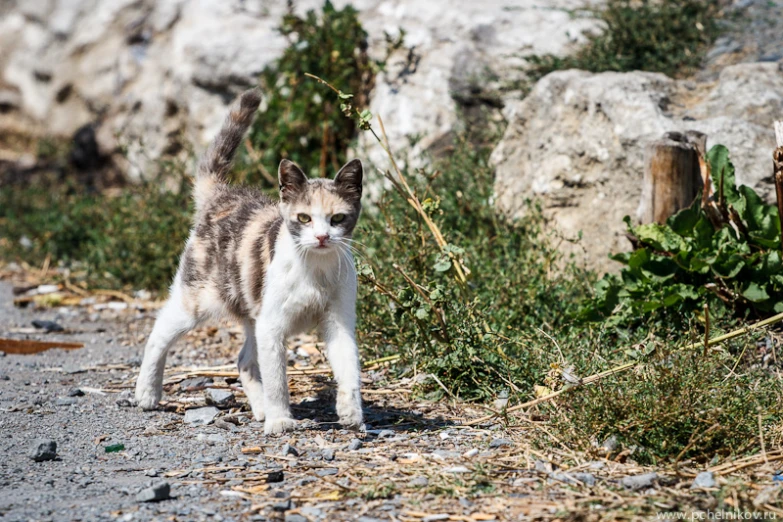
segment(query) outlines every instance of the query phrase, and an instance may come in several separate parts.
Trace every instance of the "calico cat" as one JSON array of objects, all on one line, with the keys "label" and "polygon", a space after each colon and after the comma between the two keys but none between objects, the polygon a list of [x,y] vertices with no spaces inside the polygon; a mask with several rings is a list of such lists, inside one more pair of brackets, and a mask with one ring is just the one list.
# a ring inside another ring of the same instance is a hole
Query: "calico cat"
[{"label": "calico cat", "polygon": [[284,159],[278,168],[280,201],[275,202],[252,188],[229,186],[226,182],[232,159],[262,100],[257,89],[242,94],[199,164],[194,188],[196,212],[193,229],[187,242],[168,299],[159,314],[146,346],[135,395],[141,409],[154,409],[161,398],[166,352],[181,336],[209,317],[232,317],[243,322],[246,338],[238,359],[239,376],[256,420],[263,421],[265,434],[279,434],[296,426],[290,410],[286,370],[286,337],[318,326],[338,387],[336,408],[341,425],[359,429],[363,420],[360,387],[360,366],[355,334],[356,275],[350,249],[351,236],[361,211],[363,168],[359,160],[350,161],[331,179],[310,179],[292,162]]}]

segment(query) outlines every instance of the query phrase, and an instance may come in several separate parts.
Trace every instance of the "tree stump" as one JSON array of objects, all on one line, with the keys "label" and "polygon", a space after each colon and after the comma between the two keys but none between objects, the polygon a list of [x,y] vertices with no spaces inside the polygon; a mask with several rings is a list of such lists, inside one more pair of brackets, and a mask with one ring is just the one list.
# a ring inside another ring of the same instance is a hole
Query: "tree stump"
[{"label": "tree stump", "polygon": [[687,133],[668,132],[662,138],[648,145],[645,151],[645,162],[642,194],[637,216],[642,223],[664,223],[671,215],[684,208],[690,206],[703,186],[699,157],[706,152],[706,135],[691,130]]}]

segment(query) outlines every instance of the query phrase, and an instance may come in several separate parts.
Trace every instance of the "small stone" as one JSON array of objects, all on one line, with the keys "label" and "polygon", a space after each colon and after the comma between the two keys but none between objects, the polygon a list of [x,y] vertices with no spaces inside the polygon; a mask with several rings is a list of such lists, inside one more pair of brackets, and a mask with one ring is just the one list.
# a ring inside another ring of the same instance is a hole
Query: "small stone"
[{"label": "small stone", "polygon": [[396,433],[395,431],[388,429],[383,429],[385,430],[380,430],[377,435],[379,439],[389,438],[394,437]]},{"label": "small stone", "polygon": [[553,472],[553,467],[551,463],[546,462],[539,460],[535,460],[534,465],[536,471],[544,473],[549,473]]},{"label": "small stone", "polygon": [[159,470],[155,469],[149,469],[144,472],[145,476],[152,477],[157,477],[159,473]]},{"label": "small stone", "polygon": [[448,514],[432,514],[434,515],[429,515],[423,518],[422,521],[425,522],[435,522],[444,520],[448,520],[452,517]]},{"label": "small stone", "polygon": [[206,397],[207,403],[220,408],[225,408],[230,406],[235,402],[235,397],[233,393],[229,391],[221,389],[209,388]]},{"label": "small stone", "polygon": [[317,481],[317,479],[313,477],[305,477],[303,478],[297,482],[297,486],[299,487],[303,487],[309,484],[313,483]]},{"label": "small stone", "polygon": [[49,439],[38,439],[34,441],[29,453],[29,457],[33,460],[38,462],[54,460],[57,455],[57,446],[56,441]]},{"label": "small stone", "polygon": [[348,446],[348,450],[355,451],[360,449],[364,446],[361,440],[356,438],[353,438],[350,442]]},{"label": "small stone", "polygon": [[[291,500],[290,499],[283,502],[278,503],[274,504],[271,506],[274,511],[283,512],[287,511],[292,509],[293,505]],[[286,517],[287,521],[288,517]]]},{"label": "small stone", "polygon": [[282,446],[281,453],[281,455],[286,456],[290,455],[295,457],[299,457],[299,452],[296,448],[291,445],[287,443]]},{"label": "small stone", "polygon": [[475,448],[474,448],[467,451],[463,454],[463,457],[467,458],[471,458],[476,456],[479,452],[479,450]]},{"label": "small stone", "polygon": [[321,454],[324,460],[329,461],[333,461],[335,457],[335,453],[333,449],[329,448],[324,448],[321,452]]},{"label": "small stone", "polygon": [[315,518],[319,517],[323,514],[322,510],[316,507],[312,506],[306,506],[299,509],[303,515]]},{"label": "small stone", "polygon": [[166,482],[159,482],[139,492],[136,497],[137,502],[156,502],[168,499],[170,498],[170,485]]},{"label": "small stone", "polygon": [[491,441],[489,445],[490,448],[513,447],[514,443],[511,440],[502,438],[496,438]]},{"label": "small stone", "polygon": [[85,395],[85,394],[81,389],[77,388],[71,388],[68,392],[68,397],[80,397]]},{"label": "small stone", "polygon": [[55,404],[58,406],[70,406],[75,404],[79,401],[74,397],[61,397],[57,399]]},{"label": "small stone", "polygon": [[206,407],[187,410],[184,417],[184,422],[191,426],[202,426],[210,424],[214,421],[215,417],[219,414],[219,410],[215,407],[209,406],[211,407]]},{"label": "small stone", "polygon": [[209,385],[213,384],[213,379],[208,377],[197,377],[184,380],[180,383],[180,388],[187,391],[193,391],[205,388]]},{"label": "small stone", "polygon": [[267,474],[266,483],[278,483],[284,481],[284,474],[282,470],[272,471]]},{"label": "small stone", "polygon": [[56,322],[45,320],[35,320],[31,322],[35,328],[44,330],[46,333],[53,332],[60,332],[64,331],[64,328]]},{"label": "small stone", "polygon": [[326,476],[335,475],[339,472],[337,468],[321,468],[316,470],[316,475],[322,477]]},{"label": "small stone", "polygon": [[425,487],[429,485],[429,481],[427,477],[423,476],[418,476],[409,481],[408,486],[411,487]]},{"label": "small stone", "polygon": [[618,439],[616,435],[613,435],[609,437],[601,444],[600,449],[605,453],[612,453],[618,449],[619,443]]},{"label": "small stone", "polygon": [[470,471],[467,467],[463,466],[456,466],[448,468],[442,470],[446,473],[469,473]]},{"label": "small stone", "polygon": [[285,517],[285,522],[308,522],[307,518],[299,514],[286,514]]},{"label": "small stone", "polygon": [[622,485],[631,490],[636,490],[653,486],[658,477],[657,473],[653,472],[632,476],[626,477],[622,479]]},{"label": "small stone", "polygon": [[716,484],[713,473],[709,471],[699,472],[689,489],[706,488],[713,488]]},{"label": "small stone", "polygon": [[594,475],[590,473],[580,472],[569,473],[572,477],[588,486],[594,486],[596,482],[596,479]]}]

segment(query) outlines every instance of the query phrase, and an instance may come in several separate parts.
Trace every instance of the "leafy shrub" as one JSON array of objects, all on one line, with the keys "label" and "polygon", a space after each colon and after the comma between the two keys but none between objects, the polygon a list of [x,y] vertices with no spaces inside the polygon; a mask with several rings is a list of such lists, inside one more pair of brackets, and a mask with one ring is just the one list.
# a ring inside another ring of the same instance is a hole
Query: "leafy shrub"
[{"label": "leafy shrub", "polygon": [[744,186],[736,187],[734,170],[725,147],[719,145],[712,148],[708,154],[713,186],[718,191],[716,204],[703,208],[700,197],[688,208],[671,217],[665,225],[649,224],[634,226],[627,217],[629,231],[638,241],[639,249],[612,257],[625,265],[620,275],[606,275],[596,286],[594,298],[587,303],[582,312],[583,317],[593,320],[608,320],[614,324],[635,320],[653,310],[668,309],[681,317],[688,317],[708,304],[711,315],[748,317],[783,311],[783,261],[780,250],[780,223],[776,206],[765,204],[751,188]]},{"label": "leafy shrub", "polygon": [[265,109],[253,125],[250,135],[251,148],[238,169],[239,178],[252,182],[266,181],[276,188],[275,178],[280,158],[286,158],[296,162],[312,176],[323,177],[330,171],[336,172],[341,165],[341,161],[357,130],[353,120],[342,117],[337,108],[337,103],[330,98],[323,98],[316,84],[305,77],[306,72],[330,78],[341,88],[355,94],[353,104],[358,108],[364,107],[373,84],[374,76],[381,64],[370,59],[367,54],[367,34],[360,24],[357,11],[350,5],[338,10],[328,0],[320,13],[310,9],[303,18],[290,11],[283,19],[279,30],[291,42],[282,56],[262,73],[261,82],[266,96]]},{"label": "leafy shrub", "polygon": [[608,0],[605,6],[598,9],[595,14],[605,27],[601,34],[587,34],[587,44],[571,56],[561,57],[553,55],[533,56],[528,59],[532,66],[533,77],[540,77],[552,71],[575,68],[595,72],[615,71],[624,72],[638,70],[664,73],[672,76],[700,65],[703,50],[714,40],[718,32],[715,19],[719,12],[718,3],[711,0]]}]

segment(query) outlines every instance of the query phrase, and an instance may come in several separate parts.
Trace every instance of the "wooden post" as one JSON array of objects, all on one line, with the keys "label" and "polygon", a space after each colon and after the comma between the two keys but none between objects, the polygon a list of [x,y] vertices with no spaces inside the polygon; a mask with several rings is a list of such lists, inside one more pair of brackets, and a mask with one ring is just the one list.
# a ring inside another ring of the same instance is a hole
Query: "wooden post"
[{"label": "wooden post", "polygon": [[781,248],[783,251],[783,121],[776,121],[774,125],[776,137],[776,143],[777,147],[773,153],[774,179],[776,188],[777,204],[781,229]]},{"label": "wooden post", "polygon": [[706,153],[706,135],[692,130],[687,133],[668,132],[662,138],[650,144],[645,151],[645,164],[642,195],[637,215],[642,223],[664,223],[671,215],[692,204],[703,184],[699,157]]}]

